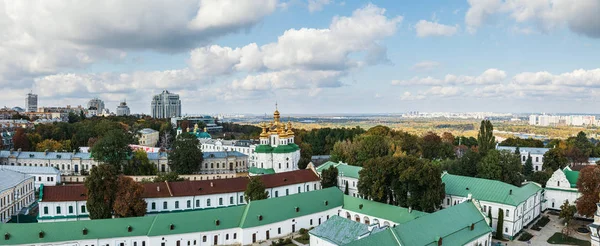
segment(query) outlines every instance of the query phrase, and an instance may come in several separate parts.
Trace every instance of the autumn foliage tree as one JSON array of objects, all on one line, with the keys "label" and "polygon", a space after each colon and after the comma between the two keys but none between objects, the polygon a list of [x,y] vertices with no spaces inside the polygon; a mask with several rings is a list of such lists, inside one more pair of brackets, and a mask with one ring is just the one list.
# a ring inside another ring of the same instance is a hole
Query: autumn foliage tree
[{"label": "autumn foliage tree", "polygon": [[124,176],[119,176],[117,183],[118,188],[113,206],[113,210],[116,217],[135,217],[144,216],[146,212],[146,208],[147,204],[142,196],[144,191],[144,186],[134,181],[132,178]]},{"label": "autumn foliage tree", "polygon": [[600,166],[596,165],[584,167],[580,172],[579,177],[577,181],[577,187],[581,195],[577,200],[576,205],[578,213],[584,216],[592,217],[596,209],[596,205],[599,201],[600,187]]},{"label": "autumn foliage tree", "polygon": [[87,201],[86,205],[88,209],[90,219],[104,219],[112,217],[112,212],[118,185],[117,176],[118,171],[114,166],[107,164],[101,164],[92,168],[90,173],[85,182],[85,186],[87,190]]},{"label": "autumn foliage tree", "polygon": [[50,139],[46,139],[41,142],[37,144],[35,149],[40,152],[48,150],[49,151],[60,151],[64,150],[64,148],[63,144],[58,141]]},{"label": "autumn foliage tree", "polygon": [[21,128],[17,128],[13,136],[13,143],[14,149],[22,149],[20,150],[26,151],[30,150],[30,143],[25,132],[25,129]]}]

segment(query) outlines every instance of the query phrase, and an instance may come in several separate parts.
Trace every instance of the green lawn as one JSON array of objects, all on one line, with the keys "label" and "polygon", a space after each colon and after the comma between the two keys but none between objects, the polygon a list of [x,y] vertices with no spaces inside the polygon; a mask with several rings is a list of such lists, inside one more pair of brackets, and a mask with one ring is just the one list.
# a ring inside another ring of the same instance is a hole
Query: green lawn
[{"label": "green lawn", "polygon": [[557,232],[548,239],[547,242],[551,244],[559,244],[574,245],[589,246],[591,242],[587,241],[581,240],[570,237],[568,237],[565,239],[563,239],[563,234],[559,232]]}]

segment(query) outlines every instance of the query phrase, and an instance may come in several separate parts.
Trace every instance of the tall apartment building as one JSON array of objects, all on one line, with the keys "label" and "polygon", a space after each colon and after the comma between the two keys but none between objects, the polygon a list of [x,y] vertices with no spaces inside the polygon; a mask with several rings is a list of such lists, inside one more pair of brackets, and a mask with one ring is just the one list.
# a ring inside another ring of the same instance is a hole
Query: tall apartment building
[{"label": "tall apartment building", "polygon": [[130,114],[130,110],[128,106],[127,105],[126,101],[122,101],[124,102],[120,102],[119,106],[117,106],[116,113],[117,116],[126,116]]},{"label": "tall apartment building", "polygon": [[29,112],[37,112],[38,98],[37,94],[28,93],[26,99],[26,111]]},{"label": "tall apartment building", "polygon": [[104,111],[105,105],[103,101],[101,99],[97,98],[94,98],[90,100],[87,105],[88,109],[93,108],[95,108],[97,112],[97,114],[102,114]]},{"label": "tall apartment building", "polygon": [[151,104],[152,118],[164,118],[181,117],[181,102],[178,94],[171,93],[165,89],[161,94],[158,94],[153,97]]}]

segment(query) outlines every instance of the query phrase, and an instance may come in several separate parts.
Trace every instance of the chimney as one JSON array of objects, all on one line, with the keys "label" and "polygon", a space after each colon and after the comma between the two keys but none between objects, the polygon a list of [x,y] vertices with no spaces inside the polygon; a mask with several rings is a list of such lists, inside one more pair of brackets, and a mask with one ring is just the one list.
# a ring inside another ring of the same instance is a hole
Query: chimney
[{"label": "chimney", "polygon": [[210,186],[213,187],[213,182],[210,182]]},{"label": "chimney", "polygon": [[157,191],[160,192],[160,186],[157,186]]},{"label": "chimney", "polygon": [[45,149],[44,153],[45,157],[47,155],[49,150],[47,149]]},{"label": "chimney", "polygon": [[512,195],[512,189],[509,190],[509,195]]},{"label": "chimney", "polygon": [[409,206],[408,211],[410,214],[412,211],[412,207]]}]

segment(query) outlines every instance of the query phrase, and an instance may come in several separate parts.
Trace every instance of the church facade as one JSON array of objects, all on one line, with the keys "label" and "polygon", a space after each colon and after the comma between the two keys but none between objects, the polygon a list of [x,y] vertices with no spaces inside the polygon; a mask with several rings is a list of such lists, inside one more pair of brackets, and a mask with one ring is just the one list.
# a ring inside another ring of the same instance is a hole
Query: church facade
[{"label": "church facade", "polygon": [[272,170],[276,173],[298,170],[298,164],[300,157],[300,147],[294,143],[294,133],[292,129],[291,121],[286,124],[280,121],[280,114],[277,109],[274,113],[274,120],[267,126],[266,122],[262,124],[262,131],[260,135],[260,144],[255,149],[255,156],[254,169],[249,171],[251,175],[262,174],[258,172],[253,172],[253,170]]}]

